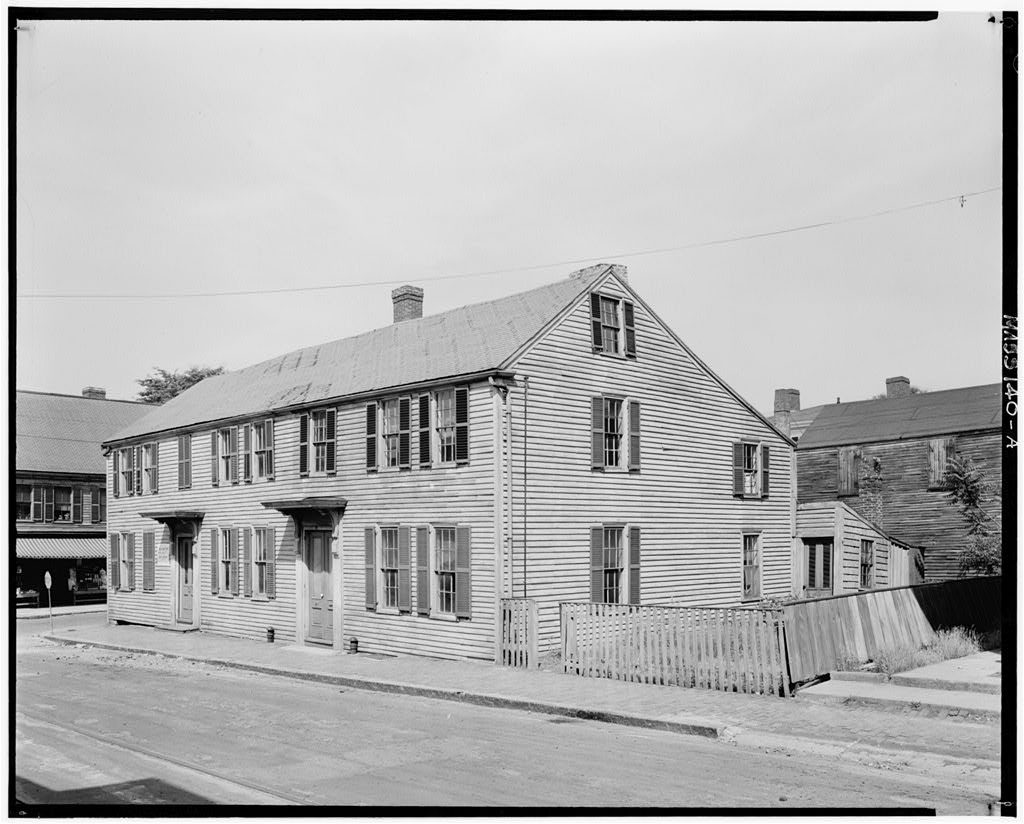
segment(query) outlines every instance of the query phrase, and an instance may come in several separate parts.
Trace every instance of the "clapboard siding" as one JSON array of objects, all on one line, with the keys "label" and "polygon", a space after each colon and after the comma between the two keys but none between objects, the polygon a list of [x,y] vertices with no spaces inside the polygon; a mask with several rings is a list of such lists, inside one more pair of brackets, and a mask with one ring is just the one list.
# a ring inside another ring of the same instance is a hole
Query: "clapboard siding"
[{"label": "clapboard siding", "polygon": [[[542,646],[550,646],[558,634],[558,601],[589,601],[589,528],[605,522],[624,522],[641,528],[641,602],[701,606],[738,604],[742,593],[742,531],[762,532],[762,594],[787,598],[791,593],[791,446],[729,393],[692,358],[638,302],[635,307],[637,360],[621,359],[591,352],[590,302],[586,297],[515,364],[517,377],[529,377],[528,442],[525,476],[527,532],[524,557],[523,382],[510,394],[513,411],[513,594],[537,599]],[[595,472],[590,468],[591,397],[604,393],[626,396],[641,403],[641,472]],[[740,501],[732,495],[732,444],[742,438],[760,439],[771,448],[769,499]],[[599,292],[632,299],[615,281],[609,279]]]},{"label": "clapboard siding", "polygon": [[[926,580],[936,581],[960,576],[956,554],[964,547],[967,533],[957,508],[949,504],[946,490],[928,490],[929,438],[859,445],[865,459],[878,458],[885,484],[882,496],[882,516],[880,526],[899,540],[923,548]],[[838,448],[797,449],[799,501],[833,500],[837,498]],[[956,437],[956,451],[959,456],[970,456],[996,489],[1001,487],[1001,461],[999,432],[961,434]],[[878,520],[874,505],[866,495],[842,497],[842,501],[870,519]],[[997,519],[1000,512],[998,500],[989,500],[987,504]]]},{"label": "clapboard siding", "polygon": [[[493,457],[490,387],[479,383],[469,391],[469,434],[470,462],[467,466],[422,470],[366,472],[365,463],[365,402],[338,406],[337,475],[299,478],[299,414],[275,417],[275,480],[211,486],[210,430],[195,432],[192,443],[192,489],[177,490],[177,439],[160,442],[159,493],[108,499],[108,529],[137,531],[137,591],[112,593],[109,602],[110,618],[142,623],[161,623],[170,620],[170,564],[157,564],[156,593],[141,593],[141,531],[159,527],[138,513],[153,510],[194,509],[205,513],[199,538],[199,564],[195,574],[195,594],[201,601],[201,629],[237,636],[262,638],[268,626],[274,626],[279,640],[295,640],[296,606],[296,536],[292,519],[262,506],[261,501],[318,496],[342,496],[349,502],[340,526],[343,635],[358,637],[362,651],[409,652],[446,657],[493,657],[494,610]],[[437,522],[453,523],[472,527],[472,619],[455,622],[413,616],[367,613],[364,598],[363,527],[388,522],[413,526]],[[211,528],[275,526],[276,598],[268,601],[211,593]],[[108,490],[112,462],[108,457]]]}]

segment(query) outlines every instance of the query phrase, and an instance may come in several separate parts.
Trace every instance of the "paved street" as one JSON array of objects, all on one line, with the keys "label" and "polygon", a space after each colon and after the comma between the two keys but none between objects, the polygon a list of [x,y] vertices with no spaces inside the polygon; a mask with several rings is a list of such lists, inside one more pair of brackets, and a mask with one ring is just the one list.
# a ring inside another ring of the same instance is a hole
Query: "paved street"
[{"label": "paved street", "polygon": [[824,806],[935,806],[941,813],[983,814],[998,790],[990,771],[948,771],[931,775],[909,769],[890,757],[870,766],[834,755],[737,746],[691,736],[421,698],[360,691],[150,656],[54,645],[39,637],[49,621],[22,621],[18,623],[16,758],[17,798],[30,803],[222,803],[371,805]]}]

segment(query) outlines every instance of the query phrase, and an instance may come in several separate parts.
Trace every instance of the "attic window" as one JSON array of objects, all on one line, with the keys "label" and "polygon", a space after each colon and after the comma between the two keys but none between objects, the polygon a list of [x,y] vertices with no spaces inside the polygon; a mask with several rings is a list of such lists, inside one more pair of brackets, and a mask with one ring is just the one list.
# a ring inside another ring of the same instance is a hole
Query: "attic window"
[{"label": "attic window", "polygon": [[594,352],[636,359],[636,352],[634,317],[634,306],[632,302],[611,296],[591,293],[592,347]]}]

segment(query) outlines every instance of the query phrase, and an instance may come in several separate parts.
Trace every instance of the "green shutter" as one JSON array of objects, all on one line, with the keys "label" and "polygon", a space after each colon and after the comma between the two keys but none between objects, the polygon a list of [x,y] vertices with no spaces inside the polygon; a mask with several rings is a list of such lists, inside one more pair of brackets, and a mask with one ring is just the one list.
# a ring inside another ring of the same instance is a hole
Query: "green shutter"
[{"label": "green shutter", "polygon": [[108,577],[110,585],[112,591],[117,591],[120,587],[120,539],[118,533],[111,533],[110,538],[111,553],[110,560],[110,567]]},{"label": "green shutter", "polygon": [[252,529],[245,526],[242,530],[242,563],[243,585],[243,593],[244,597],[252,597]]},{"label": "green shutter", "polygon": [[119,497],[120,483],[119,475],[120,469],[120,464],[119,459],[120,455],[119,450],[112,450],[112,493],[114,498]]},{"label": "green shutter", "polygon": [[469,527],[457,527],[456,533],[455,584],[455,608],[456,616],[460,618],[471,618],[471,533]]},{"label": "green shutter", "polygon": [[375,610],[377,605],[376,590],[376,567],[375,544],[375,529],[367,526],[364,531],[365,573],[365,603],[366,609]]},{"label": "green shutter", "polygon": [[399,531],[398,577],[398,607],[401,612],[411,612],[411,529],[407,526],[400,526]]},{"label": "green shutter", "polygon": [[72,523],[83,523],[83,489],[76,487],[72,489]]},{"label": "green shutter", "polygon": [[234,426],[229,428],[229,439],[231,456],[232,456],[229,468],[230,474],[230,480],[233,485],[239,483],[238,462],[239,455],[238,442],[238,427]]},{"label": "green shutter", "polygon": [[211,549],[210,555],[211,559],[210,567],[211,575],[211,592],[216,595],[219,591],[219,572],[218,567],[219,563],[218,540],[218,532],[216,528],[211,528],[209,532],[210,535]]},{"label": "green shutter", "polygon": [[229,561],[229,590],[232,595],[239,595],[239,589],[238,536],[240,529],[231,529],[227,531],[227,540],[224,548],[226,557]]},{"label": "green shutter", "polygon": [[299,425],[300,430],[299,457],[299,471],[300,477],[306,477],[309,473],[309,415],[304,413],[300,416]]},{"label": "green shutter", "polygon": [[377,405],[375,402],[366,405],[366,468],[370,471],[376,471],[377,465]]},{"label": "green shutter", "polygon": [[770,451],[768,445],[763,445],[761,449],[761,498],[769,498],[770,465]]},{"label": "green shutter", "polygon": [[640,554],[640,544],[641,532],[639,527],[631,526],[629,530],[629,555],[628,559],[629,571],[629,604],[640,604],[640,585],[641,581],[640,574],[641,559]]},{"label": "green shutter", "polygon": [[603,527],[591,527],[590,554],[591,584],[591,602],[596,603],[604,603],[603,581],[604,571],[603,546]]},{"label": "green shutter", "polygon": [[457,464],[461,465],[469,463],[469,444],[468,439],[469,421],[468,398],[468,388],[464,387],[455,388],[455,455]]},{"label": "green shutter", "polygon": [[159,489],[159,441],[152,443],[152,478],[151,493],[158,493]]},{"label": "green shutter", "polygon": [[598,352],[603,350],[603,344],[600,301],[600,296],[596,293],[591,293],[590,297],[591,309],[592,333],[592,347],[593,351]]},{"label": "green shutter", "polygon": [[418,527],[416,531],[417,536],[416,551],[416,594],[417,612],[421,615],[429,615],[430,609],[429,552],[429,531],[427,527]]},{"label": "green shutter", "polygon": [[626,357],[636,359],[635,325],[634,327],[634,306],[632,302],[628,301],[623,301],[624,311],[625,347]]},{"label": "green shutter", "polygon": [[44,488],[38,485],[32,485],[32,491],[31,516],[33,521],[43,521],[44,517]]},{"label": "green shutter", "polygon": [[274,467],[274,423],[273,419],[267,419],[264,424],[265,432],[266,458],[266,476],[268,480],[273,480],[275,474]]},{"label": "green shutter", "polygon": [[140,445],[135,447],[134,465],[135,495],[142,495],[143,491],[143,480],[142,476],[143,470],[143,447]]},{"label": "green shutter", "polygon": [[252,483],[252,424],[246,424],[242,426],[243,480],[246,483]]},{"label": "green shutter", "polygon": [[641,429],[640,412],[640,403],[637,401],[629,401],[629,460],[628,467],[630,471],[639,471],[641,467],[641,450],[640,433]]},{"label": "green shutter", "polygon": [[54,491],[52,486],[47,486],[43,488],[44,514],[44,521],[49,522],[53,522],[54,518]]},{"label": "green shutter", "polygon": [[128,576],[127,589],[133,591],[135,588],[135,579],[136,575],[135,568],[135,533],[130,533],[127,537],[126,557],[127,561],[127,574]]},{"label": "green shutter", "polygon": [[218,432],[215,430],[211,432],[211,482],[213,486],[219,486],[218,467]]},{"label": "green shutter", "polygon": [[430,468],[432,463],[431,448],[431,433],[429,416],[430,402],[430,394],[421,394],[418,399],[418,460],[420,468]]},{"label": "green shutter", "polygon": [[742,443],[735,443],[732,445],[733,451],[733,480],[734,482],[733,495],[742,497],[744,493],[744,448]]},{"label": "green shutter", "polygon": [[399,460],[398,464],[400,468],[406,469],[410,468],[410,441],[411,409],[410,398],[404,397],[399,399]]},{"label": "green shutter", "polygon": [[267,597],[271,599],[276,598],[276,531],[274,527],[268,527],[266,530],[266,555],[267,559],[266,564],[266,591]]},{"label": "green shutter", "polygon": [[155,590],[155,533],[152,531],[147,531],[143,533],[143,591],[151,591]]},{"label": "green shutter", "polygon": [[336,409],[330,408],[326,410],[326,474],[331,475],[336,474]]},{"label": "green shutter", "polygon": [[604,469],[604,438],[603,397],[592,397],[592,469]]}]

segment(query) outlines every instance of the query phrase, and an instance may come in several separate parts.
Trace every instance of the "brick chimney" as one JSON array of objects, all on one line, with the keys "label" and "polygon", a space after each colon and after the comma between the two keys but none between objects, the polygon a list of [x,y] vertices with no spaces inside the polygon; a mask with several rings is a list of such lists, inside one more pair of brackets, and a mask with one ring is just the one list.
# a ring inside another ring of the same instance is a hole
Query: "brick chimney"
[{"label": "brick chimney", "polygon": [[910,396],[910,383],[909,378],[902,376],[894,376],[886,379],[886,395],[887,399],[891,399],[904,398]]},{"label": "brick chimney", "polygon": [[96,399],[106,399],[106,391],[104,388],[92,386],[87,386],[82,389],[81,393],[83,398]]},{"label": "brick chimney", "polygon": [[405,285],[392,290],[392,296],[394,312],[394,322],[396,323],[407,320],[421,318],[424,292],[422,288],[409,285]]},{"label": "brick chimney", "polygon": [[800,409],[800,394],[798,389],[776,389],[775,393],[773,423],[787,436],[791,435],[791,412]]}]

